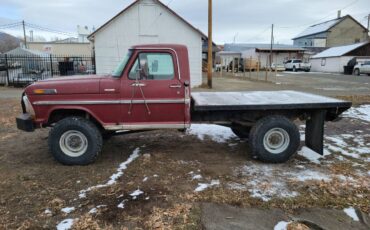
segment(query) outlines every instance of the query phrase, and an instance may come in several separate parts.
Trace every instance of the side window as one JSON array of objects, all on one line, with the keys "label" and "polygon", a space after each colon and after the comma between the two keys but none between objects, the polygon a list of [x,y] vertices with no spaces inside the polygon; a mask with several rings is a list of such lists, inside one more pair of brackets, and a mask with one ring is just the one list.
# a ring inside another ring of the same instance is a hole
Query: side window
[{"label": "side window", "polygon": [[173,79],[175,74],[174,69],[173,59],[171,55],[167,53],[140,53],[139,56],[132,67],[129,74],[129,79],[134,80],[136,79],[141,80],[168,80]]}]

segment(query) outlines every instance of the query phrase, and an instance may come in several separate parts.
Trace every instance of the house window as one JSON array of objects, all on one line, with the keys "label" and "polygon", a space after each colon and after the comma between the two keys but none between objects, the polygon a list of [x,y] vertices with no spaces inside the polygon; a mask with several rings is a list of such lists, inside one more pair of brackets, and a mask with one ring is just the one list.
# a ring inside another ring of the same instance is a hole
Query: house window
[{"label": "house window", "polygon": [[325,66],[326,64],[326,58],[322,58],[321,61],[321,66]]},{"label": "house window", "polygon": [[136,79],[141,80],[169,80],[173,79],[175,74],[173,60],[171,55],[167,53],[140,53],[134,64],[131,69],[129,75],[129,79],[134,80]]}]

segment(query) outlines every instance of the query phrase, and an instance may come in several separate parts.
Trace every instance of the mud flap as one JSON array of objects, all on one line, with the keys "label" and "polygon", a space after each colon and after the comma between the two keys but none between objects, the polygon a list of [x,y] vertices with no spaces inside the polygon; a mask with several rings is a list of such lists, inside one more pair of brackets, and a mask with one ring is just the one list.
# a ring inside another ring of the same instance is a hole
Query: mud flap
[{"label": "mud flap", "polygon": [[319,111],[312,112],[311,115],[310,119],[306,121],[305,139],[305,143],[307,147],[320,154],[320,155],[324,155],[323,147],[324,133],[324,125],[327,111],[325,110],[317,110]]}]

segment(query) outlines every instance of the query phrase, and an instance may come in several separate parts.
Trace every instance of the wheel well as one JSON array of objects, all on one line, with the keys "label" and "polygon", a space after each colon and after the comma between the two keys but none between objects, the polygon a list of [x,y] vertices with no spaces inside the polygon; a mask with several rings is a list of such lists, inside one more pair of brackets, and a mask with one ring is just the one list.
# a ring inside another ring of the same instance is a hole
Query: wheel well
[{"label": "wheel well", "polygon": [[83,110],[73,109],[59,109],[52,111],[52,112],[49,117],[48,121],[48,125],[51,125],[67,117],[75,116],[80,117],[82,117],[94,123],[99,129],[103,129],[103,127],[92,115],[87,112]]}]

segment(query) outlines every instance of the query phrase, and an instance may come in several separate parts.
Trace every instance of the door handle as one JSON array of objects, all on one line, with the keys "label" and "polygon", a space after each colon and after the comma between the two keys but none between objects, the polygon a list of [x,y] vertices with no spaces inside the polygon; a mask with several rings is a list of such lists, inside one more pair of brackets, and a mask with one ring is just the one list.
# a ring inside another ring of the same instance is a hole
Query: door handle
[{"label": "door handle", "polygon": [[175,85],[171,85],[168,87],[173,88],[179,88],[183,87],[179,84],[173,84]]},{"label": "door handle", "polygon": [[143,83],[134,83],[130,85],[133,87],[144,87],[147,85]]}]

